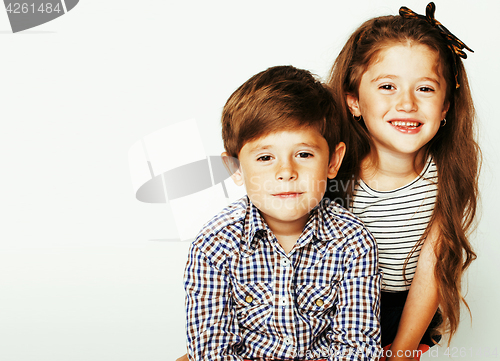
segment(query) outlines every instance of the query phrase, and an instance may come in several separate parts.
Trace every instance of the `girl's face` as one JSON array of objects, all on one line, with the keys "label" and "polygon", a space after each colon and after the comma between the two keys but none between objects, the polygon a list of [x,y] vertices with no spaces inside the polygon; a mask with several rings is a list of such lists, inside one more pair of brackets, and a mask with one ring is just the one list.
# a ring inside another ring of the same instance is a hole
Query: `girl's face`
[{"label": "girl's face", "polygon": [[449,105],[445,98],[446,94],[446,82],[442,75],[438,54],[425,45],[394,45],[382,51],[362,76],[357,97],[353,95],[347,95],[348,105],[354,116],[362,116],[378,154],[385,153],[391,153],[396,156],[405,155],[416,156],[420,150],[433,138],[439,129],[441,120],[445,118]]}]

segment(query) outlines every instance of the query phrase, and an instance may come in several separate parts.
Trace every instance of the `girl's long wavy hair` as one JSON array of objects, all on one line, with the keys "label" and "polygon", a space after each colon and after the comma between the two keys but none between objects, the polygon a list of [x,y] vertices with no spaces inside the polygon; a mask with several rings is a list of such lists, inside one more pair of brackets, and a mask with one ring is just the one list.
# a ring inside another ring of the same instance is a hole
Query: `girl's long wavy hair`
[{"label": "girl's long wavy hair", "polygon": [[441,64],[441,69],[447,85],[446,98],[450,105],[446,118],[446,126],[440,128],[435,136],[426,146],[424,160],[431,154],[438,168],[438,194],[432,218],[420,242],[423,242],[434,222],[438,222],[440,229],[440,235],[434,249],[437,259],[434,272],[437,281],[440,300],[440,310],[445,321],[441,327],[443,332],[449,332],[449,341],[458,328],[460,316],[460,300],[469,308],[461,292],[461,280],[464,272],[476,257],[468,238],[475,225],[475,218],[478,199],[478,176],[481,158],[480,151],[475,139],[475,112],[465,69],[460,58],[456,59],[459,87],[457,88],[452,64],[453,56],[440,32],[426,21],[421,19],[407,19],[398,15],[378,17],[365,22],[353,33],[341,51],[330,72],[328,82],[339,102],[342,117],[345,121],[343,136],[347,146],[347,152],[336,180],[342,185],[326,196],[345,200],[350,208],[354,189],[353,181],[360,178],[362,160],[368,156],[373,146],[368,132],[362,121],[355,121],[348,108],[346,100],[346,93],[357,96],[361,78],[372,62],[376,61],[381,51],[395,45],[425,45],[438,53]]}]

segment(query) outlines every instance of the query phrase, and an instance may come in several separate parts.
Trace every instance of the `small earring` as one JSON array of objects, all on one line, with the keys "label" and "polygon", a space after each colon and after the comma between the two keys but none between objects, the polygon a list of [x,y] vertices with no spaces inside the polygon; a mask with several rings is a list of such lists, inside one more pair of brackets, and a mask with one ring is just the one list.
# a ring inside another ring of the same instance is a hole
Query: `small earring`
[{"label": "small earring", "polygon": [[358,122],[362,119],[362,116],[357,116],[353,115],[353,119]]},{"label": "small earring", "polygon": [[441,122],[441,127],[444,127],[445,126],[447,121],[446,122],[446,118],[444,118]]}]

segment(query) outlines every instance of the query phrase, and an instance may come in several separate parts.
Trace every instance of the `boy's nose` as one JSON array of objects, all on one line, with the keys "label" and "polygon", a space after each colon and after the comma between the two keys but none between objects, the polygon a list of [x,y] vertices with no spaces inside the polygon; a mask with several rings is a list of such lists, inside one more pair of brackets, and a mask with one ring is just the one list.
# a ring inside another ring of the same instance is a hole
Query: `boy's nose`
[{"label": "boy's nose", "polygon": [[402,91],[398,99],[397,108],[398,111],[411,112],[416,111],[417,107],[416,100],[414,96],[413,91],[409,90],[407,91]]},{"label": "boy's nose", "polygon": [[279,180],[285,180],[287,181],[296,179],[298,174],[297,174],[296,170],[291,162],[285,161],[287,162],[281,162],[278,166],[278,170],[276,174],[276,179]]}]

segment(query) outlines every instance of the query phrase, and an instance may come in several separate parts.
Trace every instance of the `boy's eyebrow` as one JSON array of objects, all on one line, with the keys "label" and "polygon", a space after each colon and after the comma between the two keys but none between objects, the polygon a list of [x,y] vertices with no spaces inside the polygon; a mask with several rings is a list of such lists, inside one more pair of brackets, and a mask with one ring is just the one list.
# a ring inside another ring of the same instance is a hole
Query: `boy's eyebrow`
[{"label": "boy's eyebrow", "polygon": [[314,143],[309,143],[304,142],[296,144],[298,146],[304,146],[312,148],[315,150],[319,150],[321,149],[318,145]]},{"label": "boy's eyebrow", "polygon": [[[314,143],[310,143],[303,142],[299,143],[293,144],[294,147],[301,147],[303,146],[311,148],[315,150],[319,150],[321,149],[321,147]],[[273,145],[261,145],[263,146],[257,145],[256,147],[250,150],[250,153],[255,153],[261,151],[270,149],[274,147]]]},{"label": "boy's eyebrow", "polygon": [[273,145],[258,145],[256,146],[250,150],[250,153],[255,153],[263,150],[267,150],[273,147],[271,146]]}]

